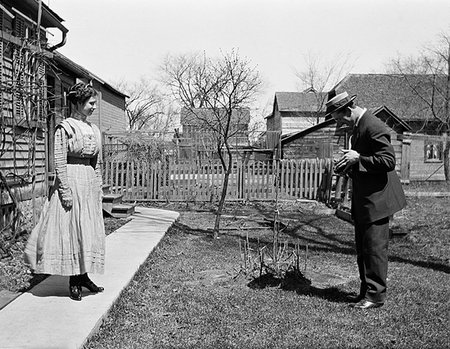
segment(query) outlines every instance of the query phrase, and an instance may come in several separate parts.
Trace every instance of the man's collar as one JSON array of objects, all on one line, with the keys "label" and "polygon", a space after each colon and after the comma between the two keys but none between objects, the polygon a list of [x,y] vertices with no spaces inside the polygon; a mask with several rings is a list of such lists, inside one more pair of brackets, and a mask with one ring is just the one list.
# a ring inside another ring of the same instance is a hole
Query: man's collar
[{"label": "man's collar", "polygon": [[363,109],[360,115],[357,117],[354,127],[357,127],[361,118],[365,113],[367,110],[367,108],[363,108]]}]

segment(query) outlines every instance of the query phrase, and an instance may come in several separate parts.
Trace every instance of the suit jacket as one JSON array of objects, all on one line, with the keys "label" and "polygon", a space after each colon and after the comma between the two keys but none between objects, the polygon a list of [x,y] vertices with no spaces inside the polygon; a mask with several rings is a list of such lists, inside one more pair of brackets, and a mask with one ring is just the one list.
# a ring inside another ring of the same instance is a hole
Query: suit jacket
[{"label": "suit jacket", "polygon": [[390,141],[390,135],[388,130],[384,123],[367,110],[360,119],[357,126],[354,129],[352,137],[352,149],[356,151],[360,154],[360,162],[352,166],[352,216],[355,222],[360,223],[370,223],[392,215],[406,206],[406,201],[402,186],[395,170],[395,153]]}]

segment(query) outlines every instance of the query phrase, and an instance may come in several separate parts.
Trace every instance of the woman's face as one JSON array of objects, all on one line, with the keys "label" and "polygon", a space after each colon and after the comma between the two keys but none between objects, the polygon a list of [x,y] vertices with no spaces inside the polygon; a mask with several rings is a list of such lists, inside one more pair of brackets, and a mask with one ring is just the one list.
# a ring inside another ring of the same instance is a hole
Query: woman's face
[{"label": "woman's face", "polygon": [[85,116],[91,116],[97,107],[97,101],[96,97],[91,97],[83,104],[79,104],[79,111]]}]

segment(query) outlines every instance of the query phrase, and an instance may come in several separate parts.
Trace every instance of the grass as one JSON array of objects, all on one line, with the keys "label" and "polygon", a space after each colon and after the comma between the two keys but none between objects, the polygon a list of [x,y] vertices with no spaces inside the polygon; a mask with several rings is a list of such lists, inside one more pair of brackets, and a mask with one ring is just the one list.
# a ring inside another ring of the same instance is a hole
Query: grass
[{"label": "grass", "polygon": [[450,190],[450,184],[444,181],[430,181],[428,182],[412,182],[409,184],[404,186],[404,190],[406,191],[417,192],[417,191],[424,192],[449,192]]},{"label": "grass", "polygon": [[[253,279],[240,273],[241,263],[239,242],[247,236],[254,248],[271,242],[271,231],[265,226],[263,218],[273,214],[269,205],[229,205],[222,225],[224,232],[218,240],[211,239],[210,230],[215,218],[208,208],[197,211],[183,209],[180,219],[169,231],[124,291],[99,330],[88,342],[84,348],[372,348],[450,348],[449,332],[450,324],[450,236],[448,232],[450,223],[450,207],[448,198],[410,198],[406,209],[395,218],[394,231],[408,234],[393,237],[390,242],[390,258],[387,302],[384,307],[370,311],[356,311],[347,304],[347,297],[355,294],[359,286],[353,243],[353,228],[350,224],[299,203],[285,203],[281,211],[282,221],[288,225],[281,238],[292,244],[298,242],[302,247],[302,271],[308,282],[293,283],[286,287],[265,287],[260,289],[248,287]],[[179,206],[166,208],[182,210]]]}]

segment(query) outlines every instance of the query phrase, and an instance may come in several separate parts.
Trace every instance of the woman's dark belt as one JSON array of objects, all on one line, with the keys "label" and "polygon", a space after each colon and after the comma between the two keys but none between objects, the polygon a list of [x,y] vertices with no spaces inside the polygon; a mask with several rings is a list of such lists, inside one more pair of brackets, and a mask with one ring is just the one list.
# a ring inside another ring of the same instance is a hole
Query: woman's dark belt
[{"label": "woman's dark belt", "polygon": [[67,164],[75,164],[90,165],[91,163],[91,158],[72,157],[68,157],[67,160]]}]

